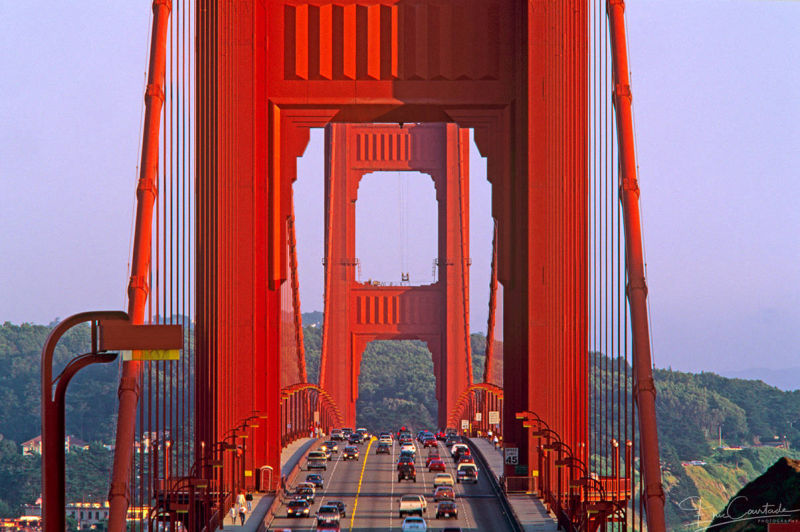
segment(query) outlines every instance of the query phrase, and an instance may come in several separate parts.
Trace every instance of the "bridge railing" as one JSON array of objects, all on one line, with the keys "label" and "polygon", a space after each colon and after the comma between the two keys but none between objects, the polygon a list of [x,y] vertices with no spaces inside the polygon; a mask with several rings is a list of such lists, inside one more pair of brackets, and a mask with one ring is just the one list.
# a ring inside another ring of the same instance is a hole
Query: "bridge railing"
[{"label": "bridge railing", "polygon": [[303,437],[313,437],[319,434],[329,434],[333,426],[340,426],[343,422],[342,413],[332,397],[328,392],[317,385],[309,383],[299,383],[282,389],[281,394],[281,445],[284,447],[296,440]]},{"label": "bridge railing", "polygon": [[488,435],[491,431],[502,442],[503,427],[502,423],[503,415],[503,389],[493,384],[484,382],[471,385],[463,392],[448,416],[448,426],[457,429],[464,434],[472,437]]}]

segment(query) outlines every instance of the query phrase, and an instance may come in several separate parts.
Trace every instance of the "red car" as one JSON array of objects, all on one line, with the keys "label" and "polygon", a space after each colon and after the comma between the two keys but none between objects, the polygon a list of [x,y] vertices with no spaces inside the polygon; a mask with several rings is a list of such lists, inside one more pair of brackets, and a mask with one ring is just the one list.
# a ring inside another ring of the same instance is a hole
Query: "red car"
[{"label": "red car", "polygon": [[427,456],[426,461],[426,467],[429,467],[431,462],[435,460],[441,460],[440,455],[437,453],[432,453]]},{"label": "red car", "polygon": [[464,464],[465,463],[474,464],[475,462],[472,456],[467,454],[461,456],[456,465]]},{"label": "red car", "polygon": [[444,462],[440,459],[435,459],[431,461],[430,461],[428,465],[429,472],[436,471],[444,472],[445,470],[445,466]]},{"label": "red car", "polygon": [[424,448],[433,447],[433,448],[437,447],[438,443],[436,439],[434,438],[427,438],[423,440],[423,446]]}]

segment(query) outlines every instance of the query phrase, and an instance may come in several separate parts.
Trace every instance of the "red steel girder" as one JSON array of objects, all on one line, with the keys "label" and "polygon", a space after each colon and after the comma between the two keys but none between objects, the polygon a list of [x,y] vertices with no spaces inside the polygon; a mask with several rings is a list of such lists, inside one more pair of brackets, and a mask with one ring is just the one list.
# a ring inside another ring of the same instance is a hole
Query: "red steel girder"
[{"label": "red steel girder", "polygon": [[[471,358],[468,327],[468,244],[469,226],[467,213],[469,177],[468,132],[454,124],[412,124],[401,127],[394,125],[331,124],[326,128],[326,258],[325,326],[324,330],[320,382],[335,398],[343,412],[346,425],[354,425],[361,355],[368,342],[378,339],[420,339],[427,343],[432,354],[437,384],[440,425],[446,424],[447,416],[464,389],[471,384]],[[355,249],[355,207],[359,184],[365,174],[382,170],[418,171],[430,175],[435,184],[439,210],[438,281],[430,286],[382,286],[357,281]]]},{"label": "red steel girder", "polygon": [[652,374],[652,362],[650,348],[650,335],[646,300],[647,296],[639,206],[639,191],[636,164],[632,112],[632,99],[630,87],[624,17],[624,2],[620,0],[608,0],[607,6],[610,28],[614,83],[614,104],[618,137],[618,146],[621,172],[619,190],[623,211],[625,235],[626,261],[629,279],[627,289],[630,310],[635,372],[634,391],[638,409],[639,427],[641,435],[642,471],[645,495],[648,531],[660,532],[665,530],[664,509],[665,497],[662,486],[655,404],[656,391]]}]

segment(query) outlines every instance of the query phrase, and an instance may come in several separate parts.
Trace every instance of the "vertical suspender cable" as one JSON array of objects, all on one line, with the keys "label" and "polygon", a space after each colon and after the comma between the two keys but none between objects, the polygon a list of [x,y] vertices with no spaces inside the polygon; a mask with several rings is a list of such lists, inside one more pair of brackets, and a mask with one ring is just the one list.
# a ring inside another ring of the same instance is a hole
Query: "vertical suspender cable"
[{"label": "vertical suspender cable", "polygon": [[496,317],[498,277],[497,276],[497,261],[498,257],[497,250],[497,239],[498,235],[497,226],[497,220],[493,218],[493,229],[492,252],[490,278],[489,311],[487,326],[487,332],[485,352],[485,361],[483,381],[488,383],[492,381],[493,376],[494,350],[495,326]]},{"label": "vertical suspender cable", "polygon": [[611,31],[611,41],[614,81],[614,105],[619,136],[618,143],[621,171],[619,189],[624,218],[627,266],[629,281],[627,289],[632,323],[635,376],[634,389],[638,409],[641,438],[642,472],[645,490],[648,531],[661,532],[665,530],[664,511],[664,495],[661,479],[655,405],[656,392],[652,375],[648,317],[647,312],[647,289],[645,280],[639,207],[639,194],[633,137],[630,89],[624,19],[624,2],[620,0],[608,0],[607,9]]},{"label": "vertical suspender cable", "polygon": [[[148,72],[148,83],[145,97],[146,109],[139,182],[137,188],[137,206],[134,243],[129,287],[128,313],[133,324],[143,324],[148,291],[147,276],[150,264],[153,206],[157,193],[156,181],[158,160],[158,143],[160,124],[160,113],[164,98],[163,88],[165,64],[166,33],[171,4],[169,0],[153,0],[154,11],[150,62]],[[110,510],[109,525],[110,532],[125,532],[128,503],[128,482],[133,453],[136,410],[139,392],[140,361],[124,361],[119,390],[119,408],[112,478],[109,495]]]}]

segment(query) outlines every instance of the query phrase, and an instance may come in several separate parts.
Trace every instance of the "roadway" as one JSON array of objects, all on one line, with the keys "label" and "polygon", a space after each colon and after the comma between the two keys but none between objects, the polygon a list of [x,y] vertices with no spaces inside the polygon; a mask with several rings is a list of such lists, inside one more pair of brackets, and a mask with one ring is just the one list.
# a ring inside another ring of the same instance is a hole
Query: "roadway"
[{"label": "roadway", "polygon": [[[428,510],[425,517],[429,530],[439,530],[448,526],[457,526],[466,531],[494,531],[499,532],[510,530],[503,517],[501,505],[497,499],[486,476],[489,472],[480,469],[478,484],[454,484],[459,515],[457,519],[436,519],[436,505],[432,497],[433,489],[432,482],[436,472],[429,473],[424,466],[427,453],[417,442],[417,482],[397,481],[396,463],[400,446],[395,442],[392,448],[392,455],[374,453],[378,442],[374,439],[372,445],[365,443],[360,446],[360,461],[342,461],[341,456],[344,443],[340,442],[339,451],[329,463],[327,471],[313,471],[322,473],[324,478],[324,489],[317,489],[315,502],[312,506],[312,514],[327,500],[342,500],[346,505],[347,516],[341,522],[341,531],[401,531],[402,521],[398,513],[398,499],[404,494],[422,494],[428,499]],[[312,518],[286,518],[286,506],[281,504],[271,525],[270,530],[289,528],[294,531],[303,530],[314,530],[316,521]],[[455,477],[455,469],[453,461],[442,442],[438,442],[440,454],[445,462],[447,471]],[[304,482],[306,474],[303,470],[297,477],[297,482]]]}]

